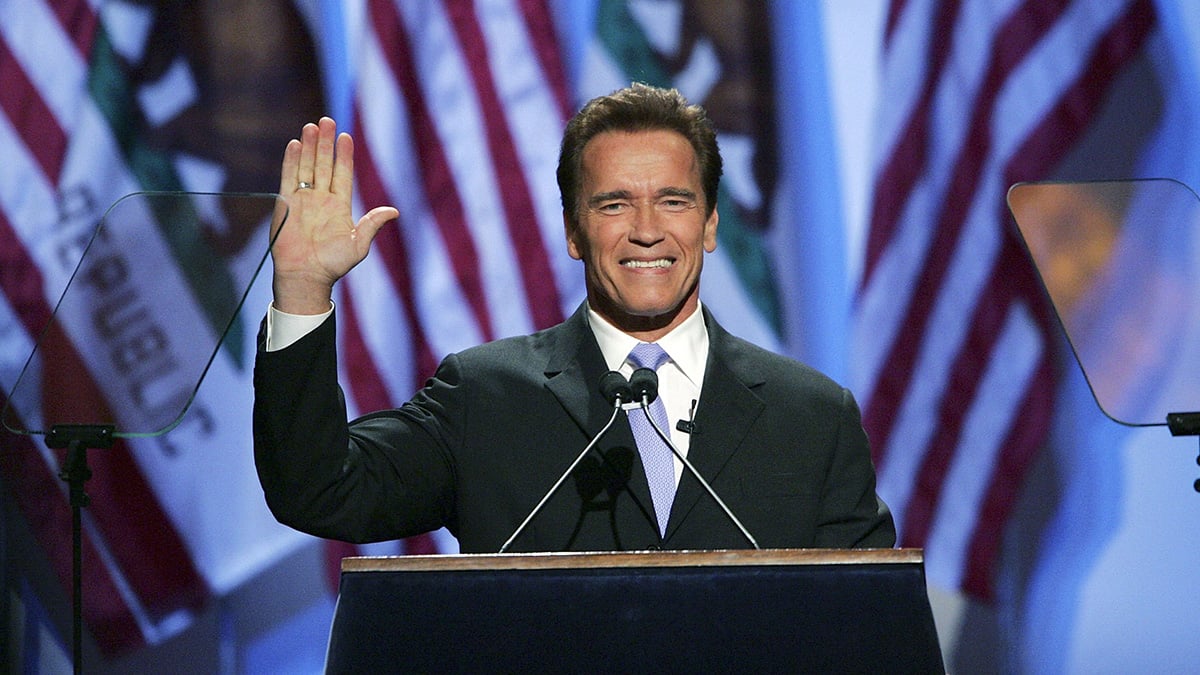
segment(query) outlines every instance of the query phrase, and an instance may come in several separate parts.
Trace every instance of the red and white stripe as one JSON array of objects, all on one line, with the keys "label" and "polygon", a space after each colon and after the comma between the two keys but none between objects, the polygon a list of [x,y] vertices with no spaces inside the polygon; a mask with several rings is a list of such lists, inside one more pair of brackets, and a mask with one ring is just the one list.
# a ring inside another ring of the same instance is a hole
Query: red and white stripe
[{"label": "red and white stripe", "polygon": [[1048,178],[1089,125],[1113,79],[1140,47],[1154,22],[1151,2],[1118,0],[1079,2],[1032,0],[894,0],[886,24],[873,199],[863,278],[856,306],[856,387],[864,396],[864,422],[873,445],[879,476],[879,492],[894,510],[902,546],[924,547],[931,582],[988,597],[997,546],[1026,469],[1045,438],[1052,409],[1052,323],[1035,278],[1009,226],[1004,196],[1011,183]]},{"label": "red and white stripe", "polygon": [[[402,212],[397,224],[380,232],[369,257],[339,285],[340,362],[351,408],[363,412],[401,404],[421,385],[445,355],[492,339],[530,332],[557,323],[583,299],[582,274],[566,253],[560,204],[555,178],[560,134],[567,118],[568,96],[549,8],[542,0],[415,1],[365,0],[361,35],[349,41],[356,46],[353,130],[356,137],[356,198],[363,207],[392,203]],[[409,551],[444,550],[454,542],[407,541]]]}]

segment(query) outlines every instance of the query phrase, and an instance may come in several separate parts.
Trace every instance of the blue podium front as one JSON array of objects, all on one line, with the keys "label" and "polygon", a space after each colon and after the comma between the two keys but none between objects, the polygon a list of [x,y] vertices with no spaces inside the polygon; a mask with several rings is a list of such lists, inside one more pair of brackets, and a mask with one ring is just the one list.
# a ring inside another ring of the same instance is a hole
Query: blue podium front
[{"label": "blue podium front", "polygon": [[794,550],[419,556],[345,559],[327,658],[328,672],[700,672],[943,673],[944,669],[925,584],[922,551],[913,549],[853,551]]}]

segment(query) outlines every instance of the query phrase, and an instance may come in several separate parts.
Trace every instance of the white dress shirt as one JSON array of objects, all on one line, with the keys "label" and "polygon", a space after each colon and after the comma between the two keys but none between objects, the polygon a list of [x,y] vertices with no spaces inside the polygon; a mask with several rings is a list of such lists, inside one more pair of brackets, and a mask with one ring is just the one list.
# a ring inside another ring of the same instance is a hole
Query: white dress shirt
[{"label": "white dress shirt", "polygon": [[[681,324],[656,342],[671,359],[659,368],[659,394],[666,408],[670,426],[669,432],[673,443],[686,457],[690,444],[690,435],[675,428],[679,420],[692,421],[700,396],[709,345],[707,330],[698,304],[696,311]],[[610,370],[617,370],[627,377],[632,374],[634,367],[627,359],[629,352],[641,341],[620,331],[589,307],[588,312],[589,324],[595,336]],[[675,476],[677,486],[683,471],[683,463],[675,457]],[[630,409],[641,407],[634,404],[626,407],[630,414],[643,414]]]}]

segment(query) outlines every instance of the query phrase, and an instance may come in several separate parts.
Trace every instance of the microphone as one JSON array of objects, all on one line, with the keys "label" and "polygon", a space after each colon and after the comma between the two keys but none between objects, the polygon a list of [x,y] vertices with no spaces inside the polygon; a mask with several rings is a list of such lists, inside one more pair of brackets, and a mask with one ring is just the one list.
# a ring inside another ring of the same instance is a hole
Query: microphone
[{"label": "microphone", "polygon": [[568,467],[502,546],[497,553],[505,553],[582,461],[588,453],[605,434],[610,430],[622,409],[623,403],[634,401],[629,383],[623,375],[616,371],[609,371],[600,378],[599,391],[614,409],[608,421]]},{"label": "microphone", "polygon": [[647,406],[657,398],[658,392],[658,378],[656,372],[648,368],[643,367],[635,370],[631,375],[629,381],[634,401],[643,402],[643,406]]},{"label": "microphone", "polygon": [[609,404],[618,407],[622,404],[634,400],[629,381],[618,371],[609,371],[601,377],[599,384],[599,391]]},{"label": "microphone", "polygon": [[760,550],[759,544],[704,478],[656,423],[649,411],[649,406],[658,396],[658,378],[656,372],[647,368],[639,368],[632,373],[629,382],[634,397],[640,404],[641,410],[660,437],[725,514],[730,521],[734,524],[743,536],[756,550]]},{"label": "microphone", "polygon": [[697,400],[693,399],[692,401],[688,420],[679,419],[675,427],[678,431],[692,435],[699,433],[699,432],[694,421]]}]

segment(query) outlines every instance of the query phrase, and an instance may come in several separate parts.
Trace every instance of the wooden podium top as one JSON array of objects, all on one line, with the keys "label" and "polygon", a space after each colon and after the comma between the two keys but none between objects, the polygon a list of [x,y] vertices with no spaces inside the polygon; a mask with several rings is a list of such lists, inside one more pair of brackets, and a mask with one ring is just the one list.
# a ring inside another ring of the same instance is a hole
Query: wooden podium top
[{"label": "wooden podium top", "polygon": [[343,558],[341,572],[395,572],[548,569],[642,567],[647,568],[789,565],[923,564],[923,549],[780,549],[744,550],[596,552],[424,555]]}]

